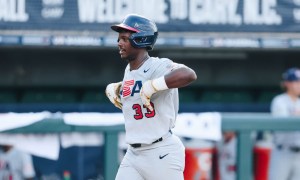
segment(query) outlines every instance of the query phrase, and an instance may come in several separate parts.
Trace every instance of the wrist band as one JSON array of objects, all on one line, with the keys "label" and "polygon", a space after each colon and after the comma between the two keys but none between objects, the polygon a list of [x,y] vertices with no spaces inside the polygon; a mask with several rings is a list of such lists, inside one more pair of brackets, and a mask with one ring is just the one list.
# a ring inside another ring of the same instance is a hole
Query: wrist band
[{"label": "wrist band", "polygon": [[163,76],[161,77],[160,77],[156,79],[152,80],[152,85],[155,90],[155,91],[159,91],[169,89],[166,83],[164,76]]}]

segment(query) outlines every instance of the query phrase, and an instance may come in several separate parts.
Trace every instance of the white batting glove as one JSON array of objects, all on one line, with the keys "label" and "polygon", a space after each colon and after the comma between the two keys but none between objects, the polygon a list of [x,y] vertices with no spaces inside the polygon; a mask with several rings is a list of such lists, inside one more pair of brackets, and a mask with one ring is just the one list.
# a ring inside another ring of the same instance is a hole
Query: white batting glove
[{"label": "white batting glove", "polygon": [[155,93],[159,91],[169,89],[165,81],[164,76],[161,77],[156,79],[146,81],[143,85],[141,89],[140,94],[143,105],[151,111],[153,111],[153,108],[150,102],[151,96]]},{"label": "white batting glove", "polygon": [[113,104],[118,108],[122,110],[122,105],[120,97],[120,92],[122,84],[122,82],[117,82],[119,83],[112,83],[108,85],[107,86],[105,91],[106,95]]}]

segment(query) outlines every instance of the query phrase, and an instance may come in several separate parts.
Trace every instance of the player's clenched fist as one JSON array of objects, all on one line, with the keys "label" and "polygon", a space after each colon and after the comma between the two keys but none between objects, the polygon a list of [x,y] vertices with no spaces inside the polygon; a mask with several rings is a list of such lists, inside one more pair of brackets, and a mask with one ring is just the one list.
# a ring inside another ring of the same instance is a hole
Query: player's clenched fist
[{"label": "player's clenched fist", "polygon": [[140,94],[143,105],[151,111],[153,111],[153,108],[150,102],[151,96],[158,91],[164,90],[168,89],[168,87],[165,81],[165,79],[163,75],[162,77],[155,79],[146,81],[143,85],[141,89]]},{"label": "player's clenched fist", "polygon": [[107,86],[105,91],[106,95],[109,99],[117,108],[122,109],[122,105],[120,97],[120,92],[122,84],[122,82],[117,82],[119,83],[112,83],[108,85]]}]

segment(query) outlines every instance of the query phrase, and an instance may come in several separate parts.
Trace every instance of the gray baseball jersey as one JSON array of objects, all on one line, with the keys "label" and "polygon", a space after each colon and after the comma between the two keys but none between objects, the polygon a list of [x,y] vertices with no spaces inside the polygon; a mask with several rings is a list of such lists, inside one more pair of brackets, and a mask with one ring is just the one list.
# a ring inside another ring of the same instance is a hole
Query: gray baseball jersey
[{"label": "gray baseball jersey", "polygon": [[[271,104],[271,111],[272,115],[277,116],[296,116],[298,112],[298,117],[300,114],[300,101],[299,97],[296,101],[292,101],[292,99],[285,93],[282,94],[277,96],[273,99],[273,100]],[[275,144],[279,145],[278,144],[286,146],[296,146],[300,147],[300,132],[295,131],[297,132],[278,132],[274,133],[274,138]]]},{"label": "gray baseball jersey", "polygon": [[[129,144],[141,143],[146,145],[142,147],[136,148],[129,146],[125,155],[120,165],[116,178],[116,180],[132,179],[137,180],[151,179],[178,180],[184,180],[183,174],[185,157],[185,149],[180,139],[169,131],[174,126],[178,110],[178,90],[177,88],[156,92],[151,98],[152,105],[155,109],[151,112],[143,106],[140,95],[140,91],[144,82],[163,76],[181,65],[173,62],[168,59],[163,59],[150,57],[139,69],[130,71],[129,66],[125,69],[125,73],[122,85],[121,99],[123,106],[122,110],[125,119],[126,141]],[[163,136],[163,140],[155,143],[152,143],[155,141]]]},{"label": "gray baseball jersey", "polygon": [[[295,152],[290,150],[290,147],[297,146],[295,147],[300,147],[300,132],[295,131],[291,132],[279,132],[274,132],[274,138],[275,146],[272,151],[271,157],[270,170],[270,180],[296,180],[300,179],[300,152]],[[280,95],[279,95],[274,98],[271,104],[271,111],[273,115],[278,116],[292,116],[299,115],[300,109],[300,98],[294,101],[285,93]]]},{"label": "gray baseball jersey", "polygon": [[122,85],[121,99],[123,106],[123,114],[125,119],[126,141],[129,144],[139,143],[146,144],[150,144],[154,141],[165,135],[170,129],[174,127],[175,121],[178,111],[179,106],[178,103],[178,89],[176,88],[157,92],[151,97],[151,101],[154,108],[152,112],[143,106],[140,95],[140,89],[145,81],[161,77],[180,65],[168,59],[164,58],[160,59],[161,58],[149,57],[139,69],[130,71],[129,65],[125,68],[125,73]]}]

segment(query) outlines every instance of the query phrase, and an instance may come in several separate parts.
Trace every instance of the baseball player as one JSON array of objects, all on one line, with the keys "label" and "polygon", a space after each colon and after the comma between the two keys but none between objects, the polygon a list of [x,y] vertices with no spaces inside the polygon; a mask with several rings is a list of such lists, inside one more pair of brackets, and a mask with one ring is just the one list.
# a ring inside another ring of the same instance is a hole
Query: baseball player
[{"label": "baseball player", "polygon": [[[300,132],[276,132],[273,137],[274,141],[274,147],[272,151],[271,158],[270,180],[300,180]],[[300,70],[297,68],[291,68],[286,71],[283,75],[283,82],[282,84],[285,89],[285,93],[279,95],[274,98],[271,104],[271,113],[276,116],[300,116],[300,100],[298,96],[300,95]]]},{"label": "baseball player", "polygon": [[33,164],[31,155],[19,150],[14,147],[10,145],[1,145],[0,148],[0,179],[3,180],[33,180],[35,177],[35,172]]},{"label": "baseball player", "polygon": [[218,144],[218,148],[219,156],[218,162],[220,176],[220,180],[235,180],[236,178],[236,147],[237,141],[236,136],[234,132],[224,132],[222,141]]},{"label": "baseball player", "polygon": [[183,174],[185,163],[185,149],[179,138],[173,134],[171,129],[174,127],[179,105],[178,94],[178,88],[188,85],[197,78],[195,72],[191,69],[184,65],[175,63],[169,59],[165,58],[150,57],[147,52],[152,49],[156,41],[158,34],[156,24],[152,21],[139,15],[133,14],[128,14],[121,24],[110,26],[113,30],[119,33],[118,40],[119,53],[122,59],[128,62],[122,82],[109,84],[106,89],[106,94],[112,103],[117,107],[122,109],[125,120],[126,141],[129,145],[126,153],[120,165],[116,178],[118,180],[183,180]]}]

